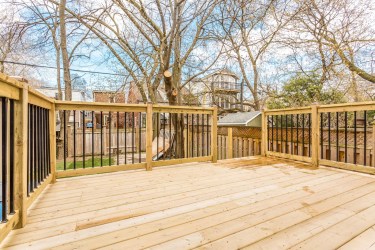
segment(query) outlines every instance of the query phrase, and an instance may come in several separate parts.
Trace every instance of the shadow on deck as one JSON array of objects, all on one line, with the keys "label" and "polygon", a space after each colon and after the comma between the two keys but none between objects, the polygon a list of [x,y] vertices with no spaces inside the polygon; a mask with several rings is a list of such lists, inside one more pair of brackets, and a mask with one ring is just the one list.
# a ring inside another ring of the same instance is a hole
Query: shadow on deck
[{"label": "shadow on deck", "polygon": [[250,157],[248,158],[226,160],[215,163],[194,163],[156,168],[150,172],[142,171],[128,171],[97,175],[60,179],[55,184],[48,187],[29,210],[28,223],[25,228],[12,231],[2,243],[1,248],[24,249],[89,249],[96,248],[119,249],[138,249],[142,248],[165,249],[188,249],[197,247],[214,249],[261,248],[267,249],[302,248],[314,249],[321,248],[365,249],[375,243],[375,177],[327,168],[312,168],[307,164],[273,158]]}]

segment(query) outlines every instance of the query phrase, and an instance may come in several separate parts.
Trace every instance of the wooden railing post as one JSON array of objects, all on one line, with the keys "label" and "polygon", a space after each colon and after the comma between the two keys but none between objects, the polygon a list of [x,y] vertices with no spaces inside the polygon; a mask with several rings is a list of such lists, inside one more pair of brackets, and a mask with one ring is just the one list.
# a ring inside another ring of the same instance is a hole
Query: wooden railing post
[{"label": "wooden railing post", "polygon": [[152,104],[150,103],[147,104],[146,119],[146,169],[147,171],[151,171],[152,169],[152,144],[153,136],[152,117],[153,115]]},{"label": "wooden railing post", "polygon": [[227,159],[232,159],[233,157],[233,128],[231,127],[230,126],[227,130],[228,135],[227,146]]},{"label": "wooden railing post", "polygon": [[375,122],[373,122],[372,126],[373,125],[372,136],[373,138],[372,137],[373,142],[372,147],[372,165],[374,168],[375,164]]},{"label": "wooden railing post", "polygon": [[50,156],[51,174],[52,176],[51,183],[55,183],[56,181],[56,117],[55,104],[53,103],[52,107],[49,111],[49,126],[50,132],[49,130],[50,136]]},{"label": "wooden railing post", "polygon": [[217,162],[217,117],[217,107],[214,107],[212,117],[212,129],[211,136],[212,154],[212,162],[215,163]]},{"label": "wooden railing post", "polygon": [[267,115],[265,111],[267,110],[263,109],[262,112],[262,124],[261,141],[261,155],[263,156],[267,156],[267,145],[268,137],[267,139],[268,134],[267,121]]},{"label": "wooden railing post", "polygon": [[27,148],[28,114],[28,86],[25,82],[24,85],[20,90],[20,99],[16,102],[15,109],[15,149],[15,191],[15,208],[19,213],[19,222],[17,226],[19,228],[25,227],[27,220],[27,154],[28,146]]},{"label": "wooden railing post", "polygon": [[319,133],[320,135],[319,128],[319,121],[318,106],[314,104],[314,105],[311,106],[311,133],[312,131],[311,138],[311,151],[312,165],[316,167],[320,166],[319,165]]}]

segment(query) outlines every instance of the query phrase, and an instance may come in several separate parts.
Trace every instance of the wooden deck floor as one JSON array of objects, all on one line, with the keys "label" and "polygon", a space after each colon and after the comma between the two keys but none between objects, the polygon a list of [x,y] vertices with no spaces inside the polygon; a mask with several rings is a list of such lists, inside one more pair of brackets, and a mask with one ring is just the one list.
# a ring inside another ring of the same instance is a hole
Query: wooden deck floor
[{"label": "wooden deck floor", "polygon": [[285,161],[277,159],[249,158],[247,159],[222,161],[216,164],[206,163],[197,163],[159,168],[155,168],[152,172],[134,171],[61,179],[55,184],[47,188],[29,211],[29,222],[25,228],[12,231],[2,244],[1,248],[22,249],[91,249],[95,248],[114,249],[188,249],[192,248],[211,249],[283,249],[287,248],[300,249],[362,249],[375,248],[375,177],[326,168],[313,169],[304,164]]}]

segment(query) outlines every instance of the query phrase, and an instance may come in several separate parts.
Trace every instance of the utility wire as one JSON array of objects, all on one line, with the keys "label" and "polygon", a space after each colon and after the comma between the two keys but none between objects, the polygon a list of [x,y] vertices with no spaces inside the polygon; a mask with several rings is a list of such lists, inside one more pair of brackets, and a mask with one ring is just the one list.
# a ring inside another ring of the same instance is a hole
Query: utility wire
[{"label": "utility wire", "polygon": [[[27,66],[34,67],[52,69],[57,69],[57,67],[44,65],[31,64],[18,62],[3,60],[0,61],[2,63],[7,63],[11,64]],[[91,73],[107,75],[119,76],[123,76],[126,77],[130,75],[128,75],[121,74],[115,73],[101,72],[85,70],[73,69],[71,67],[70,71],[85,73]]]}]

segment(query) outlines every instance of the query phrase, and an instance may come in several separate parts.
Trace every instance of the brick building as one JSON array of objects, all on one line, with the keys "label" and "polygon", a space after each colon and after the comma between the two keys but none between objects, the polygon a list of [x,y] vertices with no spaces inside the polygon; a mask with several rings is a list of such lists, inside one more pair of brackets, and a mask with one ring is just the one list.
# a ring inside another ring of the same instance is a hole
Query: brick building
[{"label": "brick building", "polygon": [[[121,103],[125,104],[126,102],[126,96],[124,92],[116,91],[93,91],[93,101],[95,102],[114,103]],[[121,111],[118,115],[118,121],[117,118],[117,113],[111,113],[111,117],[109,113],[110,112],[103,112],[103,125],[107,127],[111,124],[111,127],[115,128],[119,127],[120,128],[124,128],[125,113]],[[101,112],[95,112],[94,125],[95,128],[99,129],[101,124]]]}]

